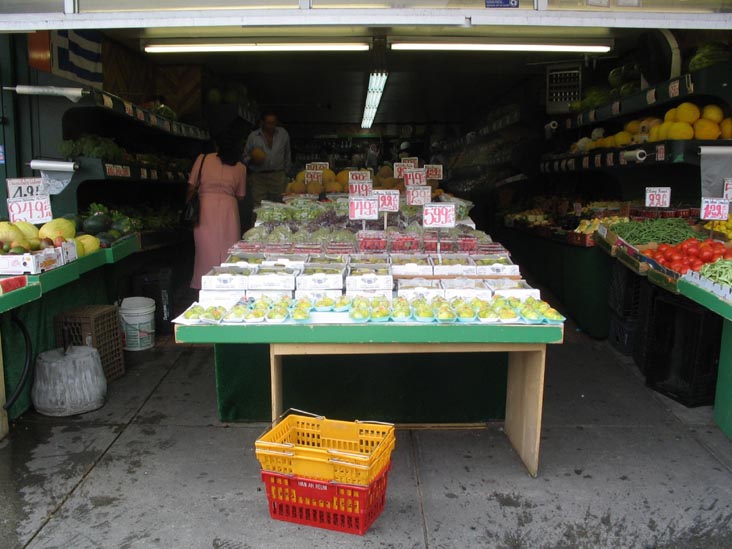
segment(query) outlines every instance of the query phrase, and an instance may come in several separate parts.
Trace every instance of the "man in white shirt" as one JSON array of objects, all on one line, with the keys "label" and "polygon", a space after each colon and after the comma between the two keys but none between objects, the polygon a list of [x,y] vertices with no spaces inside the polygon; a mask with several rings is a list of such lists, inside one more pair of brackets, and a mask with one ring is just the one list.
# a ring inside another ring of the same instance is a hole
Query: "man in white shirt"
[{"label": "man in white shirt", "polygon": [[[289,133],[283,128],[278,126],[278,119],[276,114],[268,113],[263,116],[260,128],[251,132],[246,143],[244,153],[245,162],[248,166],[248,185],[255,208],[259,206],[262,200],[280,201],[284,191],[291,166],[291,154]],[[254,149],[260,149],[264,152],[263,159],[260,152]]]}]

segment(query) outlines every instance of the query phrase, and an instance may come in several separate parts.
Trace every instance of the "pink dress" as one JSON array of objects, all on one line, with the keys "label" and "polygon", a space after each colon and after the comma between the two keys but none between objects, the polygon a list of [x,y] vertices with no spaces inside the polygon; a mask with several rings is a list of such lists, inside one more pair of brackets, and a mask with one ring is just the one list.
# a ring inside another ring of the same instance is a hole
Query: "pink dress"
[{"label": "pink dress", "polygon": [[[241,238],[240,218],[237,198],[244,198],[246,191],[246,167],[241,163],[231,166],[222,163],[216,153],[206,155],[202,170],[199,190],[200,202],[200,222],[194,229],[195,257],[193,277],[190,288],[201,289],[201,277],[228,258],[228,249]],[[199,155],[193,166],[189,179],[189,185],[195,185],[203,155]]]}]

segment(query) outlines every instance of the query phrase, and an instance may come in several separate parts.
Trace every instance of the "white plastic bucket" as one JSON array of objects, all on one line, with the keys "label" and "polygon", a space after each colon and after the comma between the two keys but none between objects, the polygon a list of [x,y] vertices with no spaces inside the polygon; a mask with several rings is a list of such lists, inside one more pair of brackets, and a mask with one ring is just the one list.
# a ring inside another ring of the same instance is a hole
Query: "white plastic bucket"
[{"label": "white plastic bucket", "polygon": [[124,341],[123,350],[136,351],[149,349],[154,346],[155,332],[155,322],[154,315],[156,307],[154,299],[142,297],[132,297],[123,299],[119,309],[120,318],[122,324]]}]

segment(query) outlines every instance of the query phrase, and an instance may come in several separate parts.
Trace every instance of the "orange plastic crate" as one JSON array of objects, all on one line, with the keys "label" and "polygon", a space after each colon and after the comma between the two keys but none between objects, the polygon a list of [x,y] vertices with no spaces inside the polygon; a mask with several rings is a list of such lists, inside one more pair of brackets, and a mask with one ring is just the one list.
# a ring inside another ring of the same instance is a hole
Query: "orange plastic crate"
[{"label": "orange plastic crate", "polygon": [[278,423],[255,442],[255,452],[263,470],[289,475],[296,475],[312,479],[364,486],[373,481],[389,462],[395,443],[395,430],[392,424],[356,421],[352,422],[332,420],[319,416],[314,417],[290,414]]},{"label": "orange plastic crate", "polygon": [[278,520],[343,532],[363,535],[379,516],[385,505],[389,463],[368,486],[349,485],[335,482],[324,482],[294,475],[285,475],[262,470],[262,479],[265,484],[271,518]]}]

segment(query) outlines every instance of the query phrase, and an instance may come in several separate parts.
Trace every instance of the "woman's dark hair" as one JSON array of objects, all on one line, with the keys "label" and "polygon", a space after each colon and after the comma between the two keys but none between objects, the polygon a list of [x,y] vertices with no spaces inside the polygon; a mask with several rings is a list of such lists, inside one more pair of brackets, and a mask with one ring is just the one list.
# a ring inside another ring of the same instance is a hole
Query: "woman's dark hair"
[{"label": "woman's dark hair", "polygon": [[243,140],[243,133],[235,126],[231,126],[215,137],[215,142],[218,149],[218,155],[222,163],[233,166],[237,164],[241,159]]}]

